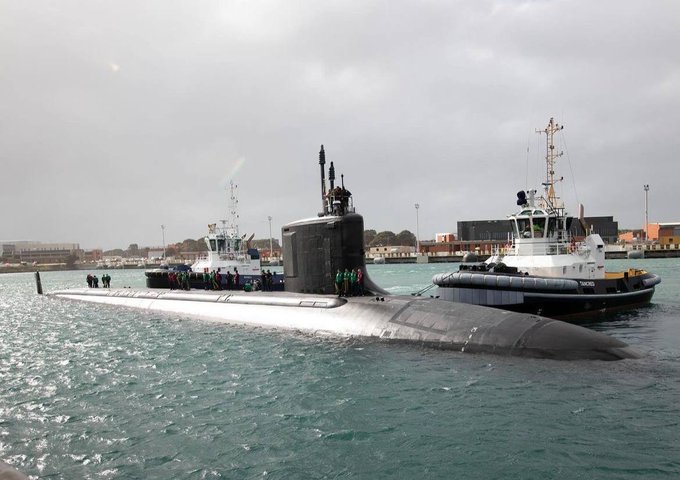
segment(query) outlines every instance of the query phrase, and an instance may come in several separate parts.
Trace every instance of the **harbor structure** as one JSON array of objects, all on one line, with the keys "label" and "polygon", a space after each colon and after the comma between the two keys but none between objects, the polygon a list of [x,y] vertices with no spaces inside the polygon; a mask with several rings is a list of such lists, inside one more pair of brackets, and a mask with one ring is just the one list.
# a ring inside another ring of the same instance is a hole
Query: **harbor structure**
[{"label": "harbor structure", "polygon": [[5,242],[0,245],[0,261],[3,263],[34,263],[38,264],[57,263],[74,263],[82,257],[83,252],[78,243],[51,243],[35,241],[17,241],[13,242]]}]

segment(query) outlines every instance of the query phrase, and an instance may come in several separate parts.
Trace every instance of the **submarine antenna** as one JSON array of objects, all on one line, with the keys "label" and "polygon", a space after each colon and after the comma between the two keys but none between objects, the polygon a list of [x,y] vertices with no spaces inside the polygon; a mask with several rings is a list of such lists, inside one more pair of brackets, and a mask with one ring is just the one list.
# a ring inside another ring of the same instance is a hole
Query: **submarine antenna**
[{"label": "submarine antenna", "polygon": [[321,177],[321,186],[322,208],[322,215],[328,215],[328,209],[326,201],[326,196],[325,173],[325,152],[322,144],[319,154],[319,161]]},{"label": "submarine antenna", "polygon": [[330,190],[328,191],[332,192],[334,188],[335,174],[335,170],[333,162],[331,161],[330,163],[329,174]]}]

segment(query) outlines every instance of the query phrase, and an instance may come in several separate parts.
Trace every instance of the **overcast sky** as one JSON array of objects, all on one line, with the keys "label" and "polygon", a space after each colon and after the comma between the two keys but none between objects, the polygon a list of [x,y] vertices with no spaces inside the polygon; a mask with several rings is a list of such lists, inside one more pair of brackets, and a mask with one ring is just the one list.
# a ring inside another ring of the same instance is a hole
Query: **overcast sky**
[{"label": "overcast sky", "polygon": [[88,249],[162,244],[161,224],[165,224],[167,243],[204,236],[208,224],[226,217],[228,181],[238,183],[241,232],[268,239],[270,215],[275,238],[285,223],[315,215],[321,209],[318,152],[321,144],[354,195],[356,210],[364,215],[366,229],[416,232],[416,202],[421,239],[433,238],[436,232],[456,232],[456,221],[503,218],[514,211],[517,190],[540,185],[544,175],[545,137],[535,133],[553,117],[565,127],[557,142],[563,153],[557,171],[564,179],[558,191],[573,214],[582,202],[587,215],[613,215],[621,228],[642,228],[645,216],[644,184],[649,184],[649,222],[679,221],[680,135],[680,1],[666,1],[394,1],[91,1],[0,0],[0,240],[75,242]]}]

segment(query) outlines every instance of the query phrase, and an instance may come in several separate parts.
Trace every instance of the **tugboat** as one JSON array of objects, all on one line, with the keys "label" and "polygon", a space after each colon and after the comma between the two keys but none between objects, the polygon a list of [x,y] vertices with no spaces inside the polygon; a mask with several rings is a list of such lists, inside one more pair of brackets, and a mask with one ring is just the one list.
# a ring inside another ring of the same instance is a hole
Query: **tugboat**
[{"label": "tugboat", "polygon": [[[233,277],[237,271],[239,275],[239,285],[233,288],[243,289],[248,284],[253,288],[262,288],[261,281],[262,273],[258,249],[249,247],[252,236],[247,240],[239,234],[238,219],[238,201],[235,191],[236,186],[230,181],[230,204],[229,209],[230,221],[222,220],[222,227],[218,227],[215,223],[208,225],[208,234],[204,238],[207,248],[207,253],[203,254],[190,266],[181,265],[173,267],[152,269],[145,272],[146,278],[146,287],[151,288],[171,288],[169,274],[179,272],[187,272],[191,288],[204,288],[205,284],[203,277],[203,273],[220,272],[220,281],[222,290],[228,288],[227,272]],[[283,275],[272,273],[271,290],[283,290]]]},{"label": "tugboat", "polygon": [[456,302],[489,306],[525,313],[532,313],[573,322],[588,321],[602,314],[641,306],[650,302],[657,284],[662,280],[658,275],[634,268],[621,272],[605,272],[604,242],[599,234],[589,231],[583,220],[583,208],[579,213],[579,220],[587,236],[580,242],[569,233],[573,217],[568,216],[563,204],[555,193],[555,166],[557,158],[563,154],[555,151],[554,134],[564,128],[551,118],[547,127],[536,132],[547,135],[546,178],[543,195],[537,197],[537,190],[520,191],[517,195],[517,204],[522,209],[508,217],[512,228],[512,242],[505,253],[498,252],[483,263],[462,264],[457,272],[434,275],[433,283],[439,287],[440,298]]}]

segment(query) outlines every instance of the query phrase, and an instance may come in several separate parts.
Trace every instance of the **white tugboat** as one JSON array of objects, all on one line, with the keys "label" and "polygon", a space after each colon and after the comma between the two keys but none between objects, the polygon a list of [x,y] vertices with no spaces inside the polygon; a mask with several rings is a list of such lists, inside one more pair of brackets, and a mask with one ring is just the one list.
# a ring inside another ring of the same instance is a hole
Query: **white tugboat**
[{"label": "white tugboat", "polygon": [[636,307],[649,303],[653,295],[655,287],[661,280],[658,275],[634,268],[621,272],[605,272],[604,242],[599,234],[590,232],[584,223],[582,208],[578,217],[587,235],[579,243],[569,233],[572,217],[568,216],[564,206],[555,193],[555,162],[562,154],[555,151],[554,134],[563,128],[551,118],[547,127],[538,133],[545,133],[547,138],[546,175],[544,194],[537,197],[537,190],[521,191],[517,194],[520,211],[508,217],[512,226],[512,242],[506,253],[494,255],[483,264],[461,265],[459,272],[435,275],[432,282],[439,287],[440,297],[451,301],[481,305],[569,320],[587,319],[602,313]]},{"label": "white tugboat", "polygon": [[[242,289],[248,283],[254,285],[261,282],[262,273],[259,254],[258,250],[249,246],[252,236],[247,240],[240,234],[238,224],[238,201],[235,191],[236,186],[231,181],[230,186],[230,194],[229,221],[221,220],[222,227],[218,227],[215,223],[208,225],[208,233],[204,240],[207,246],[207,252],[198,257],[196,261],[188,268],[176,267],[177,271],[188,271],[191,288],[205,288],[203,273],[220,272],[220,281],[222,289],[228,289],[230,284],[236,289]],[[146,271],[146,283],[148,288],[170,288],[168,274],[174,270],[161,268]],[[278,290],[283,290],[283,279],[282,275],[273,274],[271,289]],[[239,286],[232,283],[237,271],[239,275]],[[232,282],[228,281],[231,275]]]}]

